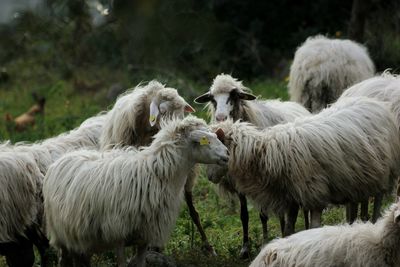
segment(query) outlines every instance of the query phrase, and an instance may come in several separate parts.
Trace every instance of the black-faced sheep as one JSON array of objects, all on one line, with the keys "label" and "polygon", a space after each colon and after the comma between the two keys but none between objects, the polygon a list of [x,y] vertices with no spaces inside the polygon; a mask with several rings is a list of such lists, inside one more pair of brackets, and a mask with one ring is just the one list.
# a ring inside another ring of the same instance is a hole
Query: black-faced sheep
[{"label": "black-faced sheep", "polygon": [[294,202],[305,208],[313,211],[311,226],[316,227],[320,225],[321,210],[330,203],[339,204],[362,201],[366,196],[379,196],[392,191],[393,184],[399,173],[400,147],[399,126],[386,103],[367,98],[346,98],[315,115],[297,119],[293,122],[279,125],[261,130],[250,124],[241,122],[232,123],[231,121],[217,124],[225,133],[225,143],[230,151],[230,160],[228,166],[229,173],[234,175],[237,188],[249,197],[261,208],[270,208],[279,214]]},{"label": "black-faced sheep", "polygon": [[398,200],[376,224],[369,223],[355,223],[351,225],[327,226],[320,228],[303,231],[283,239],[277,239],[265,246],[249,267],[305,267],[335,266],[348,267],[391,267],[400,266],[400,255],[399,251],[400,243],[400,201]]},{"label": "black-faced sheep", "polygon": [[83,255],[88,256],[92,253],[126,244],[139,246],[135,262],[139,266],[145,266],[145,256],[148,246],[162,247],[167,240],[177,218],[187,176],[195,163],[226,164],[228,159],[227,149],[207,127],[203,120],[190,116],[182,120],[176,119],[168,122],[156,135],[151,145],[139,151],[135,149],[115,149],[104,152],[88,151],[77,151],[64,156],[50,167],[44,180],[43,190],[47,229],[51,244],[62,249],[62,266],[74,266],[66,255]]},{"label": "black-faced sheep", "polygon": [[[227,119],[247,121],[260,128],[266,128],[278,124],[292,121],[296,118],[311,115],[305,108],[298,104],[293,102],[282,102],[278,100],[256,100],[255,96],[251,94],[250,90],[243,85],[242,82],[229,75],[221,74],[215,78],[209,91],[194,100],[198,103],[207,103],[210,117],[212,122],[221,122]],[[236,188],[230,177],[226,176],[221,180],[215,178],[225,175],[226,171],[214,166],[209,166],[208,169],[209,178],[212,182],[219,183],[221,189],[230,193],[238,194],[241,206],[241,216],[243,231],[243,243],[240,257],[249,257],[248,217],[247,202],[245,195]],[[260,218],[263,226],[264,242],[268,236],[267,225],[268,216],[266,212],[260,212]],[[297,217],[297,211],[296,218],[288,218],[292,223]],[[280,223],[284,224],[282,218]]]}]

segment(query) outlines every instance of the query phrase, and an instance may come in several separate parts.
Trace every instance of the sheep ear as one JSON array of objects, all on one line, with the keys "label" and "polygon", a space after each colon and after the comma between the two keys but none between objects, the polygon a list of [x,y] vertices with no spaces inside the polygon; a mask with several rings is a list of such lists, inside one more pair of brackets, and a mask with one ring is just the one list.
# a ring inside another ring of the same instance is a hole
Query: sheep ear
[{"label": "sheep ear", "polygon": [[397,208],[394,212],[394,222],[396,223],[400,223],[400,210]]},{"label": "sheep ear", "polygon": [[191,113],[195,112],[195,109],[193,107],[186,103],[184,109],[185,112]]},{"label": "sheep ear", "polygon": [[396,199],[397,199],[395,210],[394,213],[394,222],[396,223],[400,223],[400,198],[398,195]]},{"label": "sheep ear", "polygon": [[256,96],[252,94],[244,92],[239,92],[239,98],[243,100],[255,100],[256,98]]},{"label": "sheep ear", "polygon": [[220,128],[218,128],[216,132],[215,132],[217,136],[218,139],[222,142],[223,142],[225,138],[225,134],[223,130]]},{"label": "sheep ear", "polygon": [[159,109],[157,105],[154,100],[153,100],[150,105],[150,111],[149,122],[152,127],[156,124],[159,114]]},{"label": "sheep ear", "polygon": [[211,96],[210,92],[208,92],[198,97],[194,100],[194,102],[200,104],[209,102],[211,100]]}]

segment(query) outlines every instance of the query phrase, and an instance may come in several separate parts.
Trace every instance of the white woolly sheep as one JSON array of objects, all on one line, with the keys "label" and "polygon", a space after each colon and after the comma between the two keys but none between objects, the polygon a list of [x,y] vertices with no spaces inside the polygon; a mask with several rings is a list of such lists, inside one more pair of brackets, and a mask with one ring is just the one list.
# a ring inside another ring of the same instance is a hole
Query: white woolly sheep
[{"label": "white woolly sheep", "polygon": [[[331,203],[338,204],[361,201],[367,196],[379,196],[391,192],[394,180],[399,175],[400,149],[399,127],[393,115],[387,107],[387,103],[367,98],[346,98],[315,115],[297,119],[293,122],[279,125],[261,130],[250,124],[241,122],[226,122],[217,124],[225,133],[226,139],[225,143],[230,151],[229,173],[234,175],[237,188],[249,197],[261,208],[270,208],[279,214],[285,211],[287,207],[295,203],[313,211],[311,227],[320,226],[320,217],[322,209]],[[380,215],[375,212],[374,217]]]},{"label": "white woolly sheep", "polygon": [[[356,84],[345,90],[341,96],[338,101],[344,98],[349,97],[365,96],[379,100],[389,102],[392,110],[400,126],[400,77],[393,75],[388,72],[384,72],[381,76],[377,76],[366,80]],[[367,214],[361,217],[367,217],[363,219],[366,220],[368,215],[368,210],[362,210],[362,214]],[[397,192],[400,193],[400,186],[398,186]],[[380,201],[380,199],[375,199],[375,202]]]},{"label": "white woolly sheep", "polygon": [[103,153],[83,150],[70,153],[53,164],[49,169],[44,180],[43,191],[47,230],[50,237],[50,243],[62,250],[61,266],[72,266],[72,262],[64,255],[88,255],[106,249],[121,246],[121,244],[138,245],[136,260],[137,266],[145,266],[145,256],[148,246],[163,246],[167,240],[177,217],[187,176],[195,163],[226,164],[228,159],[226,147],[218,140],[216,135],[209,131],[204,121],[190,116],[181,121],[177,119],[168,122],[156,135],[151,145],[139,151],[135,149],[114,149]]},{"label": "white woolly sheep", "polygon": [[393,112],[396,117],[400,126],[400,77],[393,75],[388,72],[384,72],[381,76],[377,76],[363,81],[352,86],[344,91],[342,95],[340,96],[339,101],[344,98],[349,97],[353,97],[364,96],[372,98],[383,101],[390,102],[391,106]]},{"label": "white woolly sheep", "polygon": [[194,110],[178,93],[176,89],[166,87],[157,81],[151,81],[145,86],[140,85],[132,90],[129,90],[118,98],[113,108],[109,111],[107,120],[105,121],[103,130],[100,139],[100,145],[102,149],[112,148],[117,145],[126,146],[145,146],[151,144],[152,136],[158,132],[159,128],[159,122],[161,117],[165,118],[174,116],[183,118],[185,112],[194,112]]},{"label": "white woolly sheep", "polygon": [[[6,256],[7,264],[11,266],[32,266],[34,263],[34,256],[32,239],[37,246],[39,240],[33,238],[37,232],[36,225],[40,225],[42,210],[40,205],[36,205],[41,201],[41,192],[43,176],[34,160],[29,153],[1,152],[0,161],[0,186],[1,190],[0,199],[0,241],[0,253]],[[45,249],[39,245],[38,249]]]},{"label": "white woolly sheep", "polygon": [[41,223],[42,198],[37,196],[41,193],[41,185],[43,177],[47,170],[50,164],[67,152],[76,149],[83,147],[96,148],[105,116],[101,115],[89,119],[82,123],[80,127],[67,133],[32,144],[22,143],[18,143],[12,146],[9,142],[1,144],[0,163],[0,185],[1,190],[0,199],[0,213],[2,213],[0,227],[0,253],[5,255],[7,260],[12,267],[14,265],[19,266],[23,264],[21,260],[28,259],[33,252],[32,243],[38,247],[43,265],[46,260],[45,255],[45,251],[48,246],[48,241],[41,231]]},{"label": "white woolly sheep", "polygon": [[314,37],[309,37],[297,50],[292,64],[290,70],[289,82],[288,86],[291,100],[300,103],[312,112],[317,112],[334,102],[346,88],[356,83],[373,76],[375,71],[375,67],[368,54],[367,49],[363,46],[353,41],[348,40],[330,39],[319,35]]},{"label": "white woolly sheep", "polygon": [[[195,111],[178,93],[176,89],[168,88],[156,81],[152,81],[144,86],[140,85],[124,94],[119,98],[110,112],[110,115],[105,124],[100,143],[103,149],[112,148],[116,145],[123,146],[148,146],[151,142],[152,136],[159,131],[159,122],[161,118],[183,117],[185,112],[193,112]],[[215,251],[209,242],[205,232],[202,227],[198,213],[194,207],[192,191],[197,173],[196,168],[189,173],[185,189],[185,199],[188,206],[190,215],[198,230],[201,236],[205,250],[211,254],[216,255]],[[119,255],[124,255],[120,251]]]},{"label": "white woolly sheep", "polygon": [[[249,89],[244,86],[241,81],[234,78],[231,75],[221,74],[216,76],[209,91],[194,100],[198,103],[208,103],[208,109],[212,122],[220,122],[229,119],[247,121],[260,128],[264,128],[287,122],[292,121],[296,118],[306,116],[311,114],[303,107],[295,102],[282,102],[278,100],[255,100],[256,98]],[[239,195],[241,207],[241,218],[243,230],[243,243],[240,255],[243,258],[249,256],[248,219],[247,201],[245,195],[238,191],[230,177],[226,176],[222,180],[218,179],[225,175],[226,170],[220,168],[215,166],[208,166],[208,175],[210,180],[215,183],[219,183],[219,188],[226,192]],[[268,215],[264,212],[260,212],[260,217],[262,224],[264,241],[266,241],[268,236],[267,225]],[[294,224],[297,217],[297,212],[295,218],[289,218],[288,225]],[[281,217],[281,228],[284,223]]]},{"label": "white woolly sheep", "polygon": [[398,251],[400,246],[400,201],[398,200],[376,224],[369,223],[355,223],[351,225],[326,226],[322,228],[313,229],[300,232],[283,239],[277,239],[265,246],[256,258],[249,267],[284,267],[288,266],[297,267],[311,267],[330,266],[353,267],[391,267],[400,266],[400,255]]}]

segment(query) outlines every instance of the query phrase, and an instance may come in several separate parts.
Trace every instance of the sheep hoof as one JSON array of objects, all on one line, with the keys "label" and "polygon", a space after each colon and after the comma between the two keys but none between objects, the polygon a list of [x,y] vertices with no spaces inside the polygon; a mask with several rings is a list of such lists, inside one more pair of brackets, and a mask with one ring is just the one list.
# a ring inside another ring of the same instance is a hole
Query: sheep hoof
[{"label": "sheep hoof", "polygon": [[239,255],[240,259],[249,259],[250,257],[250,251],[247,245],[244,245],[241,250]]},{"label": "sheep hoof", "polygon": [[207,243],[208,244],[204,244],[202,248],[206,255],[215,256],[217,256],[217,254],[213,247],[212,245],[211,247],[211,245]]}]

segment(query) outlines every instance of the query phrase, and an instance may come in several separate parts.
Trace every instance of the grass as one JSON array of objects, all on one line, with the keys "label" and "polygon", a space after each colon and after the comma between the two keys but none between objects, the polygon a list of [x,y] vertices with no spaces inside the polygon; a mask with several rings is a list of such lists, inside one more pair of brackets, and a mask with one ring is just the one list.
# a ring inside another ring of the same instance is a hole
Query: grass
[{"label": "grass", "polygon": [[[89,83],[101,78],[102,83],[96,90],[86,91],[80,90],[74,86],[72,79],[66,79],[60,76],[46,75],[44,70],[40,68],[27,68],[23,66],[23,61],[7,67],[12,81],[0,84],[0,114],[10,113],[15,117],[28,109],[34,103],[30,95],[33,90],[47,98],[45,115],[38,118],[36,126],[28,131],[20,133],[14,131],[12,125],[8,124],[2,119],[0,125],[0,135],[3,140],[22,141],[33,141],[55,135],[78,126],[83,120],[110,106],[112,102],[106,98],[108,87],[115,82],[120,82],[127,87],[135,84],[141,80],[149,80],[148,76],[144,77],[138,76],[132,78],[128,73],[120,72],[108,72],[100,68],[91,70],[88,75],[81,74],[80,77],[90,77],[83,80]],[[203,225],[210,241],[218,254],[216,258],[205,255],[201,249],[201,241],[196,229],[191,220],[185,204],[182,205],[182,209],[175,228],[170,240],[165,248],[165,253],[175,259],[179,266],[231,266],[236,267],[249,265],[250,260],[240,260],[238,256],[241,248],[242,237],[241,222],[239,216],[239,204],[236,198],[230,199],[223,198],[218,195],[216,187],[206,179],[203,171],[200,175],[194,190],[195,205],[200,215]],[[261,95],[265,98],[275,98],[288,99],[285,81],[261,80],[245,83],[248,87],[252,88],[255,94]],[[190,101],[197,95],[205,91],[209,85],[197,83],[190,81],[161,76],[156,77],[174,87],[187,89],[179,91]],[[261,246],[262,236],[262,231],[257,211],[249,204],[251,249],[253,258]],[[339,207],[331,207],[324,212],[322,221],[326,224],[336,224],[344,222],[344,209]],[[114,256],[112,251],[93,257],[93,266],[114,266]],[[280,235],[277,217],[271,216],[269,223],[269,238],[272,239]],[[295,226],[298,231],[304,229],[304,221],[301,213]],[[196,105],[198,116],[206,117],[200,105]],[[4,258],[0,256],[0,267],[6,266]],[[91,73],[101,73],[96,75]]]}]

